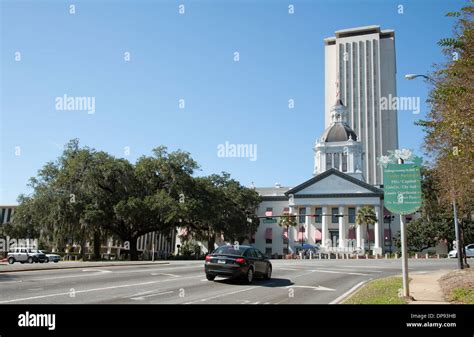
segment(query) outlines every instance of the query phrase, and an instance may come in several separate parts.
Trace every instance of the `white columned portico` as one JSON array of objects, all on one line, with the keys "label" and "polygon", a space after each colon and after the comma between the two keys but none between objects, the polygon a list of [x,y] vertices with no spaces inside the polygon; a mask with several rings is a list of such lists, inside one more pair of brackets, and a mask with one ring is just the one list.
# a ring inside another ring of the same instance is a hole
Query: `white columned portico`
[{"label": "white columned portico", "polygon": [[346,235],[345,216],[345,207],[343,206],[339,206],[339,208],[338,212],[340,216],[338,219],[339,229],[339,243],[338,247],[343,249],[345,247]]},{"label": "white columned portico", "polygon": [[381,231],[382,233],[381,226],[382,222],[383,224],[383,219],[379,218],[381,217],[380,206],[376,205],[375,207],[374,205],[375,211],[375,213],[377,221],[374,226],[374,254],[382,254],[381,239]]},{"label": "white columned portico", "polygon": [[[307,243],[310,243],[311,237],[311,217],[309,216],[311,213],[311,207],[309,206],[307,206],[305,212],[306,215],[305,220],[306,233],[307,239],[306,237]],[[305,233],[301,234],[304,235],[304,234]]]},{"label": "white columned portico", "polygon": [[327,242],[329,238],[329,234],[328,227],[329,217],[327,216],[328,212],[328,206],[323,206],[322,209],[322,215],[323,213],[322,220],[322,235],[321,239],[322,243],[322,247],[327,248],[328,248]]}]

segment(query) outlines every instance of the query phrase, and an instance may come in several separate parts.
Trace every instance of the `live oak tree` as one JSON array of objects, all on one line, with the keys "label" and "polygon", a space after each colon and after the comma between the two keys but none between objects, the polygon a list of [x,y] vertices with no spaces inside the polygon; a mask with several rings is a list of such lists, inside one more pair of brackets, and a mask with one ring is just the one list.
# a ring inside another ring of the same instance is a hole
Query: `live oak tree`
[{"label": "live oak tree", "polygon": [[253,189],[249,189],[230,177],[228,173],[223,172],[221,175],[214,174],[209,176],[195,178],[186,196],[185,201],[181,204],[183,217],[181,227],[186,229],[189,237],[198,240],[207,242],[207,247],[209,251],[214,250],[214,246],[217,238],[223,236],[227,242],[232,242],[236,241],[241,242],[251,237],[257,230],[259,222],[256,211],[260,202],[260,197]]},{"label": "live oak tree", "polygon": [[94,242],[94,257],[99,259],[102,240],[111,236],[128,243],[131,260],[139,258],[136,244],[139,237],[150,232],[157,231],[166,235],[172,233],[178,227],[188,228],[196,238],[207,241],[211,250],[218,235],[223,235],[230,240],[242,240],[253,234],[259,225],[256,210],[260,202],[258,194],[253,190],[245,187],[225,173],[206,177],[192,177],[198,165],[187,152],[178,150],[169,153],[164,146],[154,148],[152,156],[141,156],[134,165],[125,159],[116,158],[104,152],[80,146],[78,140],[74,139],[67,144],[62,154],[56,161],[47,163],[39,172],[37,176],[30,179],[31,194],[20,196],[13,223],[3,232],[43,238],[43,242],[52,242],[60,251],[71,241],[80,243],[82,255],[86,242]]}]

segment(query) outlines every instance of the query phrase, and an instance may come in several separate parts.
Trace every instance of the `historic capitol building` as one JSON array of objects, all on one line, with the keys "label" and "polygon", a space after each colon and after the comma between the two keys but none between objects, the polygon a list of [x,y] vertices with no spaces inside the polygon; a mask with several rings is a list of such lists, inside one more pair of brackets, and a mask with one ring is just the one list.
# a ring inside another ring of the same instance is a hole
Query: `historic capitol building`
[{"label": "historic capitol building", "polygon": [[[269,188],[256,188],[263,200],[259,208],[260,224],[253,240],[256,247],[268,255],[284,255],[295,251],[300,245],[319,245],[322,251],[344,252],[363,251],[369,248],[375,254],[393,250],[392,238],[399,230],[398,219],[392,217],[383,204],[382,168],[377,165],[377,158],[398,147],[397,111],[380,109],[380,97],[396,96],[396,74],[394,32],[390,30],[382,30],[377,25],[337,31],[334,37],[325,38],[325,131],[314,142],[314,165],[311,178],[292,188],[276,185]],[[378,221],[367,230],[367,226],[356,226],[356,215],[359,209],[365,206],[373,207]],[[291,214],[296,216],[297,225],[287,229],[279,225],[279,215]]]}]

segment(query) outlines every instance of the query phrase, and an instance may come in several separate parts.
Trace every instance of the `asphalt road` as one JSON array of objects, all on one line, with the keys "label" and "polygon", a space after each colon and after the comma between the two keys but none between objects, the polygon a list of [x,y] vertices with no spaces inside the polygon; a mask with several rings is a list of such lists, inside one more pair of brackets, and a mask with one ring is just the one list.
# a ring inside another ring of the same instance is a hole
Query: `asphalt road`
[{"label": "asphalt road", "polygon": [[[87,268],[23,271],[0,273],[0,304],[196,304],[324,304],[337,302],[346,294],[364,282],[373,279],[401,273],[401,260],[273,260],[273,274],[271,280],[255,280],[252,285],[245,285],[235,281],[218,278],[213,282],[206,280],[203,268],[203,261],[174,261],[169,264],[146,265],[106,266],[102,268]],[[409,260],[409,272],[424,272],[432,270],[453,269],[457,266],[455,260],[439,259],[441,260]]]}]

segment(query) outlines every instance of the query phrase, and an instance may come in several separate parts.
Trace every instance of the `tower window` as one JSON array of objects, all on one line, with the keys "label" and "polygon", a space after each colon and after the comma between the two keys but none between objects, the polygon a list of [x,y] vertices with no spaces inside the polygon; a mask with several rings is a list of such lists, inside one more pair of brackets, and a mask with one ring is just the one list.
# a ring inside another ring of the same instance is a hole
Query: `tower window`
[{"label": "tower window", "polygon": [[332,153],[326,153],[326,170],[330,169],[331,167],[332,169]]},{"label": "tower window", "polygon": [[342,172],[347,172],[347,153],[342,153]]}]

